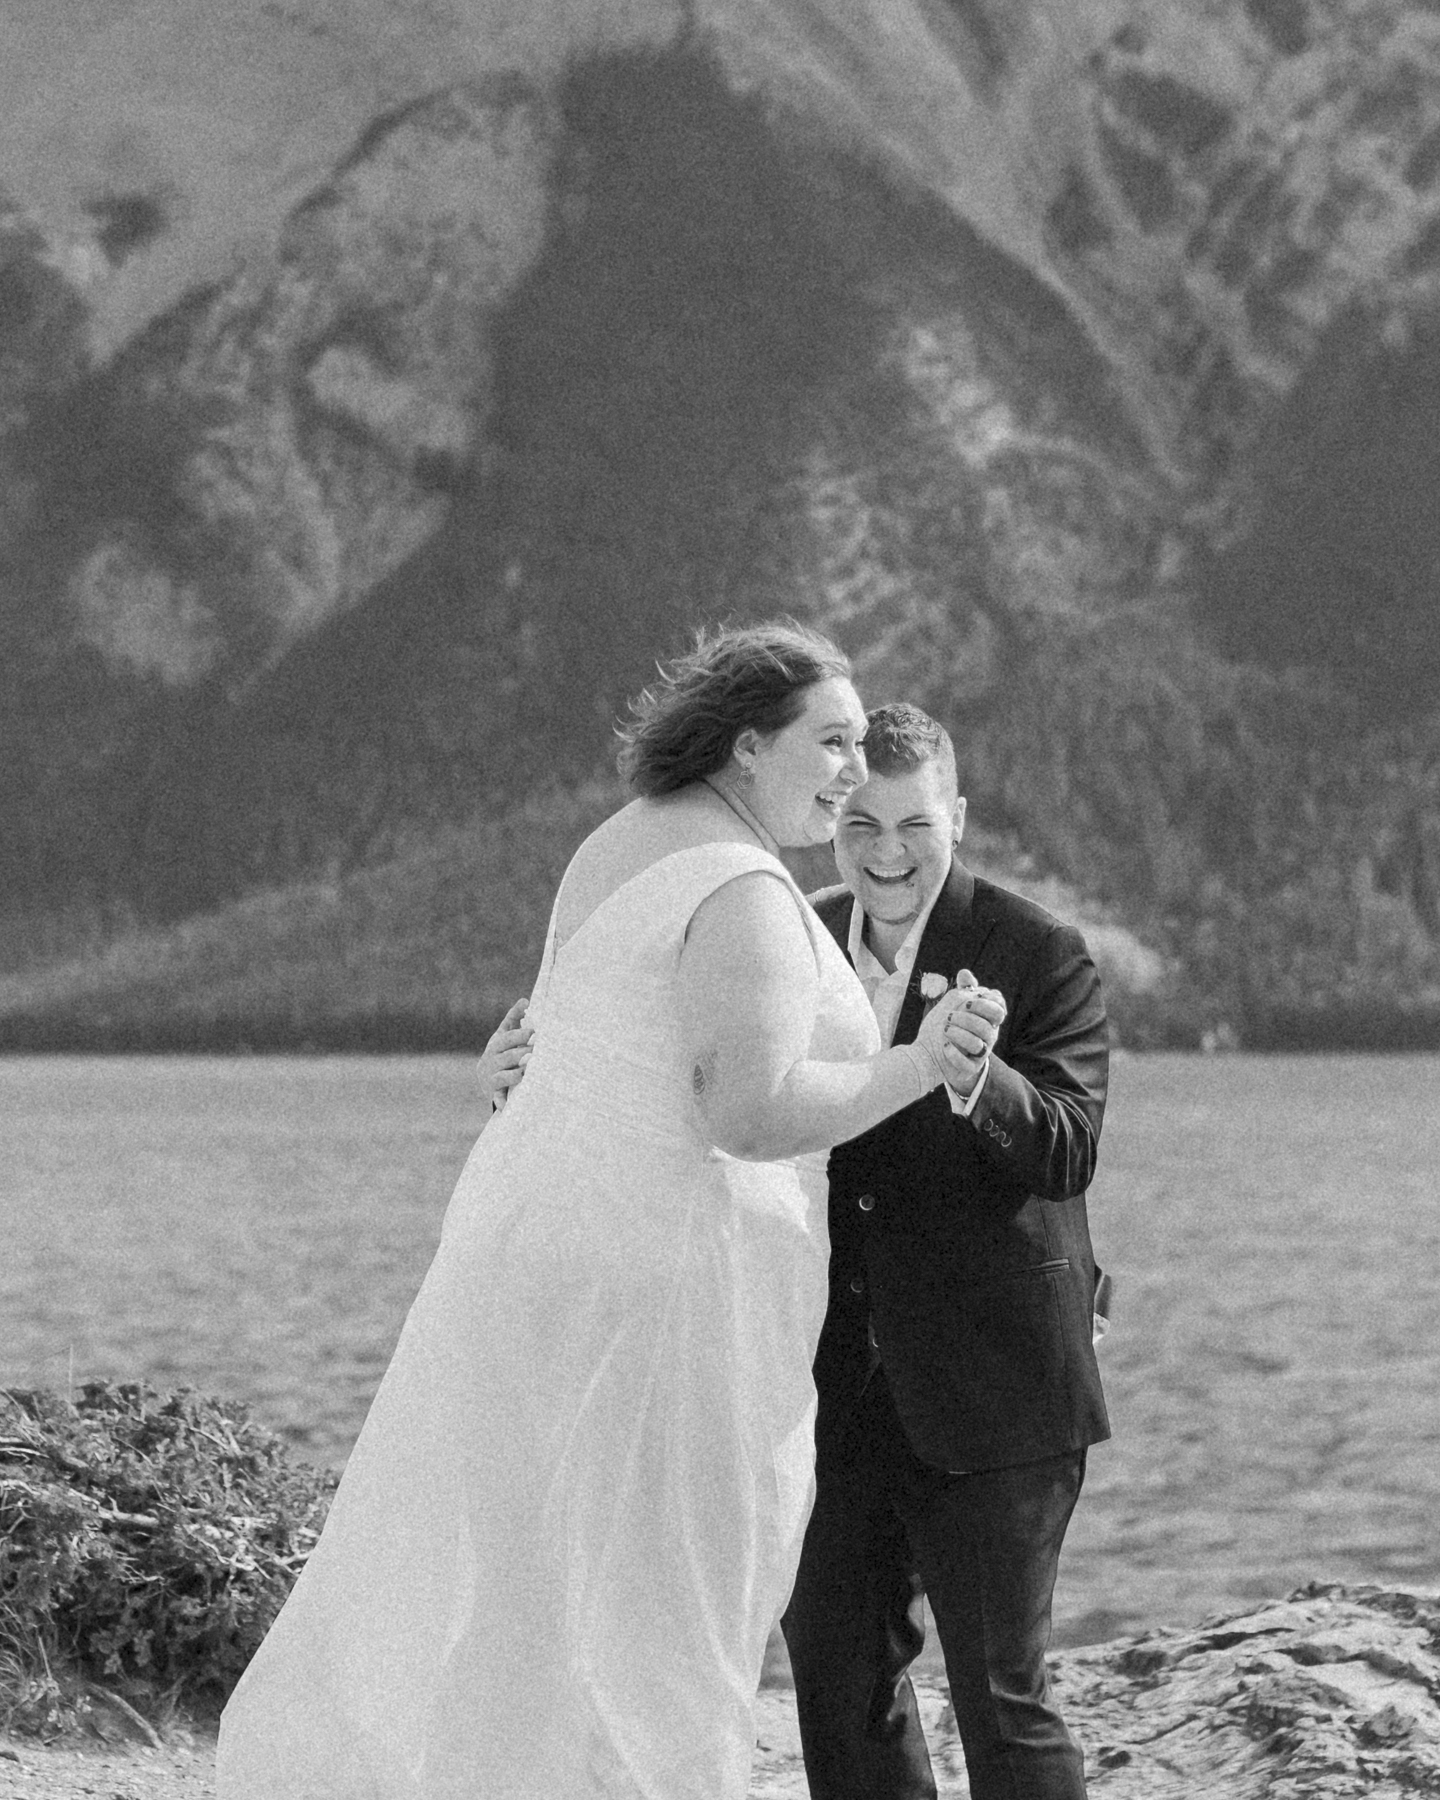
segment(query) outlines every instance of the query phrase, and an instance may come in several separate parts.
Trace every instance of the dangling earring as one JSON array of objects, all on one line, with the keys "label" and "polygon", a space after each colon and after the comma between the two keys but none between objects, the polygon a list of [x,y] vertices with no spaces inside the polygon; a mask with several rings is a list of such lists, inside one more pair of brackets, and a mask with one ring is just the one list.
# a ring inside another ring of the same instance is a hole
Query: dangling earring
[{"label": "dangling earring", "polygon": [[755,772],[753,762],[742,765],[739,780],[741,786],[747,790],[751,787],[755,778]]}]

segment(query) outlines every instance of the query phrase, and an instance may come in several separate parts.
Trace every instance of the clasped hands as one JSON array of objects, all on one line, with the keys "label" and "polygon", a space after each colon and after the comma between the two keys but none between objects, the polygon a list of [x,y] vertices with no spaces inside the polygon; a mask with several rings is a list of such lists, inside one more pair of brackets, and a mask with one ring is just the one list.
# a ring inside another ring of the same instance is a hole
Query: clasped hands
[{"label": "clasped hands", "polygon": [[[963,1098],[971,1094],[983,1071],[1008,1010],[1000,991],[979,985],[971,970],[960,970],[954,987],[942,994],[925,1015],[915,1042],[929,1055],[945,1082]],[[527,1000],[518,1000],[511,1006],[487,1044],[478,1064],[481,1091],[490,1095],[494,1111],[502,1110],[512,1090],[522,1079],[531,1054],[533,1031],[525,1019]]]},{"label": "clasped hands", "polygon": [[923,1019],[916,1040],[936,1062],[948,1084],[963,1098],[971,1094],[985,1067],[1007,1013],[1006,1002],[998,990],[981,986],[970,970],[960,970],[955,985],[940,997]]}]

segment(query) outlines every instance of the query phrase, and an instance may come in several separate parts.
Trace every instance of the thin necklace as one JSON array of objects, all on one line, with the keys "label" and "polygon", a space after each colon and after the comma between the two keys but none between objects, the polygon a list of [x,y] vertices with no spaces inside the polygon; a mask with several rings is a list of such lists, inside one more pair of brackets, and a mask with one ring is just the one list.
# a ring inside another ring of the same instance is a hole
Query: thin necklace
[{"label": "thin necklace", "polygon": [[759,839],[763,847],[773,855],[779,857],[779,844],[743,801],[731,795],[708,776],[701,779]]}]

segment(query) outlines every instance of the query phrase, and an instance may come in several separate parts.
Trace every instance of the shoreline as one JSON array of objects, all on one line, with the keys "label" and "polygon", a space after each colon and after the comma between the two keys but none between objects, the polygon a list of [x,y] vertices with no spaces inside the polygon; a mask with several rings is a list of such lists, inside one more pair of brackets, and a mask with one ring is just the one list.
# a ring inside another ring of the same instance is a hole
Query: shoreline
[{"label": "shoreline", "polygon": [[[1346,1800],[1352,1796],[1434,1794],[1440,1784],[1440,1595],[1368,1586],[1311,1583],[1285,1599],[1204,1619],[1192,1627],[1168,1627],[1059,1652],[1050,1661],[1061,1709],[1085,1749],[1090,1793],[1111,1800]],[[0,1794],[59,1800],[86,1792],[120,1800],[214,1800],[214,1729],[180,1727],[157,1747],[121,1717],[102,1716],[96,1730],[51,1744],[0,1734]],[[757,1747],[748,1800],[807,1800],[791,1688],[767,1684],[756,1702]],[[915,1681],[941,1800],[960,1800],[969,1792],[945,1683],[923,1673]]]},{"label": "shoreline", "polygon": [[[500,1017],[416,1022],[404,1014],[376,1022],[300,1027],[273,1021],[236,1021],[212,1028],[179,1023],[150,1027],[97,1027],[92,1023],[0,1020],[0,1057],[323,1056],[369,1057],[479,1055]],[[1112,1045],[1112,1057],[1184,1056],[1207,1059],[1235,1056],[1290,1056],[1320,1059],[1333,1056],[1419,1056],[1440,1054],[1440,1018],[1411,1019],[1398,1029],[1385,1021],[1329,1035],[1318,1029],[1275,1032],[1258,1041],[1131,1041],[1119,1036]]]}]

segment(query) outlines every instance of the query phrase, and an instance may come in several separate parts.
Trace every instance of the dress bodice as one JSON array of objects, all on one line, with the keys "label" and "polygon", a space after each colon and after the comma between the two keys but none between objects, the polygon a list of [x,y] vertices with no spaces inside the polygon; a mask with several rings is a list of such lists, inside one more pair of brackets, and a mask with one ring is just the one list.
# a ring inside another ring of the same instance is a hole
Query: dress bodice
[{"label": "dress bodice", "polygon": [[708,1149],[692,1096],[675,986],[688,925],[702,901],[732,879],[757,871],[775,875],[791,890],[810,939],[818,975],[815,1021],[808,1055],[821,1060],[850,1060],[880,1048],[871,1008],[848,964],[779,859],[753,845],[727,841],[688,846],[662,857],[616,888],[557,946],[554,934],[558,895],[530,1015],[535,1031],[532,1058],[515,1100],[530,1088],[535,1105],[544,1095],[580,1114],[606,1115],[617,1138],[649,1130],[689,1157]]}]

